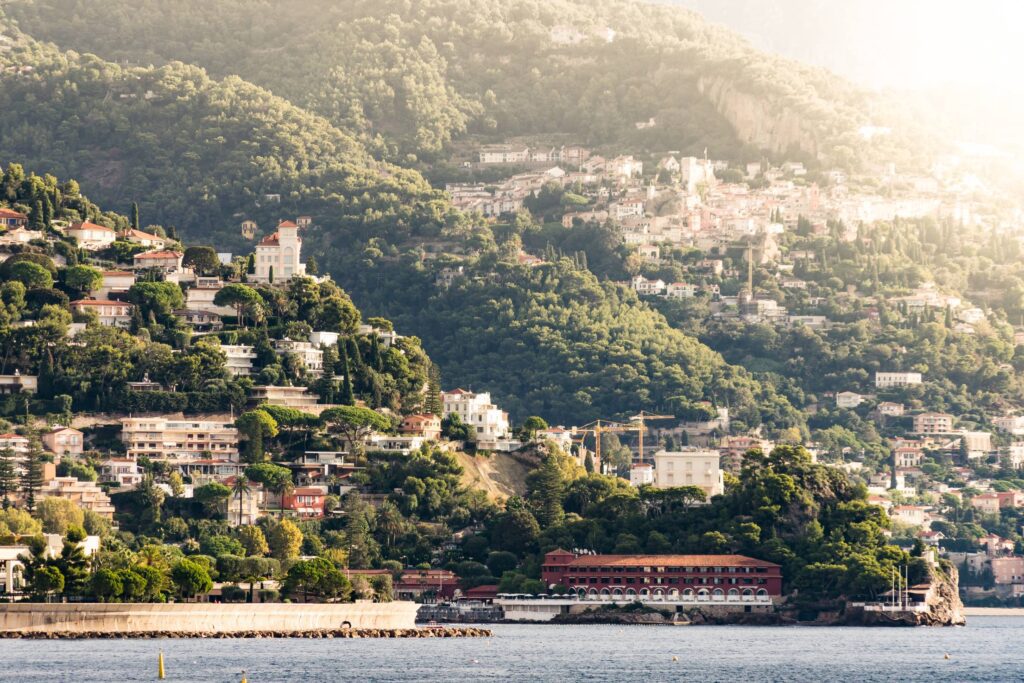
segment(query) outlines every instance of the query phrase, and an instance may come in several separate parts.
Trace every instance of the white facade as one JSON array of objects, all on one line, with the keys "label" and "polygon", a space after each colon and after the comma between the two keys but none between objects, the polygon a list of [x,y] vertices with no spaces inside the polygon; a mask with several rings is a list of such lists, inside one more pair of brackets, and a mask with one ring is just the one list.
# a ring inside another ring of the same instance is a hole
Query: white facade
[{"label": "white facade", "polygon": [[875,386],[878,388],[888,388],[918,385],[922,384],[922,377],[921,373],[913,372],[877,372],[875,378]]},{"label": "white facade", "polygon": [[493,404],[489,393],[474,393],[459,389],[449,392],[442,392],[444,417],[455,414],[466,424],[474,428],[476,435],[476,442],[479,447],[485,449],[495,449],[499,442],[509,438],[509,415]]},{"label": "white facade", "polygon": [[253,360],[257,357],[252,345],[222,345],[219,347],[226,357],[226,369],[234,376],[248,376],[252,374],[253,366]]},{"label": "white facade", "polygon": [[862,404],[864,400],[863,396],[854,392],[841,392],[836,395],[836,403],[837,407],[846,409],[855,408]]},{"label": "white facade", "polygon": [[653,485],[655,481],[654,469],[652,465],[648,463],[636,463],[631,466],[630,473],[630,484],[636,487],[647,485]]},{"label": "white facade", "polygon": [[708,498],[724,493],[724,483],[720,463],[720,455],[718,451],[705,449],[688,449],[680,451],[659,451],[654,455],[655,463],[655,487],[660,488],[669,488],[687,486],[697,486],[703,489]]},{"label": "white facade", "polygon": [[260,241],[255,250],[255,269],[254,280],[261,282],[266,282],[270,280],[270,274],[272,269],[275,281],[284,282],[296,275],[305,275],[305,265],[301,261],[302,238],[298,234],[299,227],[291,221],[284,221],[278,225],[276,232]]},{"label": "white facade", "polygon": [[81,248],[92,251],[100,250],[112,245],[116,238],[116,232],[110,228],[94,224],[88,221],[76,223],[66,230],[66,235],[75,239]]},{"label": "white facade", "polygon": [[277,354],[282,356],[289,353],[296,354],[302,361],[308,374],[317,376],[323,373],[323,353],[322,349],[307,341],[295,341],[288,339],[274,341],[274,349]]}]

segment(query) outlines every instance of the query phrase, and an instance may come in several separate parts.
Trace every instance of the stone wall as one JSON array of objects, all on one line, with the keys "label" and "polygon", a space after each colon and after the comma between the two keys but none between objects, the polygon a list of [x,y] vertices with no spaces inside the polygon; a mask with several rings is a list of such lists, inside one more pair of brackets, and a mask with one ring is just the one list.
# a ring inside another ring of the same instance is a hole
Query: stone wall
[{"label": "stone wall", "polygon": [[281,603],[245,604],[177,603],[172,604],[98,603],[54,604],[26,603],[0,604],[0,632],[77,632],[110,633],[127,632],[226,633],[260,631],[279,632],[339,629],[347,622],[352,629],[414,629],[417,606],[414,602],[377,603],[360,601],[347,604],[315,604]]}]

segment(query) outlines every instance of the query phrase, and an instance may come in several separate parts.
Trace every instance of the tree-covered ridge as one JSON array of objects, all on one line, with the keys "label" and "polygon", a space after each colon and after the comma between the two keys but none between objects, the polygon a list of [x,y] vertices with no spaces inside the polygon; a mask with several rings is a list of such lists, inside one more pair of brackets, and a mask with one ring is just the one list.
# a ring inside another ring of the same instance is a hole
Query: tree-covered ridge
[{"label": "tree-covered ridge", "polygon": [[329,216],[333,228],[365,234],[404,234],[415,225],[436,221],[444,211],[440,197],[415,173],[374,161],[358,142],[329,123],[235,76],[214,81],[200,68],[175,62],[156,68],[124,68],[90,55],[61,52],[9,30],[13,48],[0,54],[0,105],[3,109],[0,157],[18,159],[30,168],[81,179],[97,199],[109,206],[125,206],[136,200],[148,221],[168,226],[187,226],[190,235],[215,235],[223,248],[240,242],[238,223],[248,217],[269,228],[283,215]]},{"label": "tree-covered ridge", "polygon": [[[730,407],[737,419],[753,427],[763,424],[780,429],[799,424],[799,415],[769,387],[756,382],[746,373],[724,363],[720,355],[668,325],[664,318],[630,293],[609,282],[600,283],[594,275],[566,258],[531,268],[504,262],[468,272],[447,289],[437,289],[427,272],[410,267],[405,278],[385,283],[370,305],[393,317],[403,328],[416,329],[445,374],[447,384],[492,391],[498,403],[518,418],[535,414],[568,424],[581,424],[600,417],[631,415],[640,410],[684,410],[691,402],[705,400]],[[366,260],[360,274],[366,283],[380,282],[379,269],[386,265]],[[424,306],[424,292],[434,292]],[[355,286],[362,293],[364,285],[359,280]]]},{"label": "tree-covered ridge", "polygon": [[[791,137],[793,148],[809,156],[848,157],[857,127],[869,121],[874,107],[864,93],[826,72],[759,53],[735,35],[679,8],[620,0],[518,0],[514,2],[468,0],[313,2],[298,0],[271,3],[228,0],[176,3],[66,0],[51,2],[16,1],[9,10],[25,31],[63,46],[138,64],[184,61],[204,66],[220,77],[238,74],[323,115],[340,127],[360,133],[386,153],[402,151],[428,157],[465,132],[503,135],[567,133],[588,144],[629,142],[696,153],[709,146],[719,153],[738,156],[748,137],[730,124],[729,106],[710,90],[719,78],[729,89],[750,97],[776,120],[800,121],[801,134]],[[655,117],[658,126],[639,132],[634,124]],[[756,158],[757,144],[747,150]]]}]

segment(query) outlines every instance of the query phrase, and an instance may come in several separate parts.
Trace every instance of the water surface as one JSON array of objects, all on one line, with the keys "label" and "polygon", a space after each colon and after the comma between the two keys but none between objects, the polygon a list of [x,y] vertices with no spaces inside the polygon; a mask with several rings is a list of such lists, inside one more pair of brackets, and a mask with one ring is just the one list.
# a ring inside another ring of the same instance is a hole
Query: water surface
[{"label": "water surface", "polygon": [[1024,617],[976,617],[964,628],[749,627],[569,626],[496,625],[492,639],[331,640],[281,639],[241,640],[104,640],[82,641],[0,640],[0,681],[102,683],[156,680],[157,652],[164,650],[168,681],[239,683],[244,668],[249,683],[288,681],[486,681],[516,679],[522,681],[657,681],[680,680],[713,681],[1024,681]]}]

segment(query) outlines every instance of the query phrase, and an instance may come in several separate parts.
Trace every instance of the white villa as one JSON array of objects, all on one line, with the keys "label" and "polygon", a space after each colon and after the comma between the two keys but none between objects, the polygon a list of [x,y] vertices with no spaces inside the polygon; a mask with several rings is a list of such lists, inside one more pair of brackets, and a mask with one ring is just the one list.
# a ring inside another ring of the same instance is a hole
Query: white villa
[{"label": "white villa", "polygon": [[291,221],[283,221],[277,227],[276,232],[264,238],[257,244],[255,252],[255,269],[254,280],[260,282],[269,282],[272,272],[275,280],[285,281],[296,275],[305,275],[305,265],[301,261],[301,252],[302,240],[298,233],[299,228],[297,224]]}]

